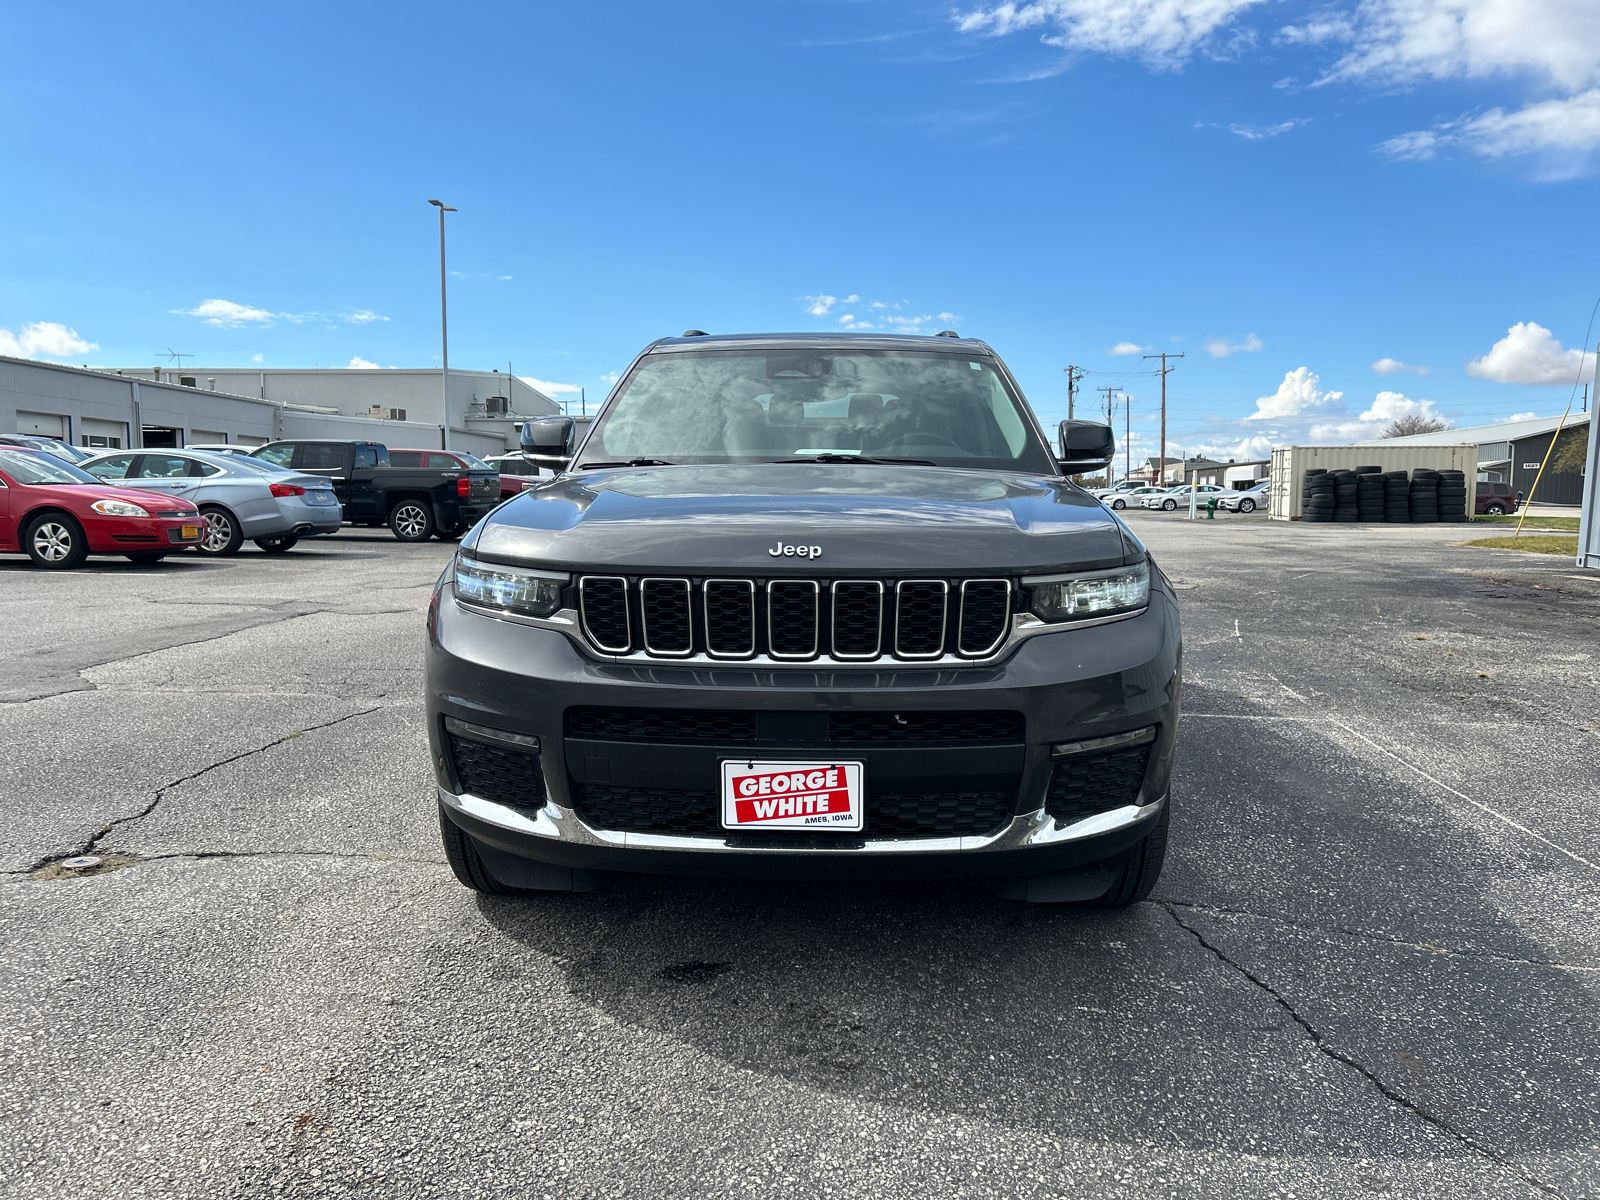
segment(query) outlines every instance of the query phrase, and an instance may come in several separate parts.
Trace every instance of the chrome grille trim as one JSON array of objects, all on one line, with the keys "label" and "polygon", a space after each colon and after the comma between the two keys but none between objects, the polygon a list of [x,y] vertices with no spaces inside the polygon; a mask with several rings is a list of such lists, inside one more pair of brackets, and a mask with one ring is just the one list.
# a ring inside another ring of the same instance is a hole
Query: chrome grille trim
[{"label": "chrome grille trim", "polygon": [[[820,651],[820,634],[821,616],[819,583],[813,579],[786,579],[782,580],[769,580],[766,587],[768,653],[771,658],[782,661],[806,661],[816,658]],[[777,643],[773,623],[775,588],[809,588],[812,607],[811,640],[810,650],[802,653],[780,652],[775,649]]]},{"label": "chrome grille trim", "polygon": [[[955,641],[956,652],[962,657],[975,659],[985,657],[995,652],[1011,631],[1010,609],[1012,602],[1012,583],[1007,578],[963,579],[961,586],[961,601]],[[998,584],[1003,586],[1007,615],[1000,623],[999,632],[993,641],[982,649],[964,650],[966,629],[968,589],[977,584]]]},{"label": "chrome grille trim", "polygon": [[[712,658],[730,660],[753,658],[757,652],[756,589],[752,579],[708,578],[703,581],[701,587],[706,639],[706,653]],[[719,591],[727,584],[743,591],[748,609],[749,637],[748,645],[734,650],[716,648],[717,635],[722,631],[713,628],[712,617],[712,590],[715,585]]]},{"label": "chrome grille trim", "polygon": [[[608,653],[625,655],[632,647],[630,590],[627,578],[622,576],[610,576],[592,575],[580,577],[578,586],[579,594],[579,614],[584,634],[594,646]],[[627,638],[620,644],[607,645],[594,633],[589,624],[587,591],[592,584],[602,582],[619,584],[622,590],[624,623]]]},{"label": "chrome grille trim", "polygon": [[[895,658],[913,661],[939,658],[943,654],[948,635],[947,627],[948,617],[949,583],[941,579],[911,579],[898,581],[896,587],[895,624],[893,651]],[[939,589],[940,601],[938,646],[931,652],[909,652],[901,648],[905,622],[903,618],[906,588],[911,587],[924,587],[935,586]]]},{"label": "chrome grille trim", "polygon": [[[692,586],[689,579],[677,577],[644,577],[639,582],[642,642],[646,652],[652,656],[670,658],[691,656],[694,652],[694,628],[692,606]],[[650,610],[647,593],[653,583],[680,586],[684,627],[688,634],[688,646],[678,650],[664,649],[652,644]]]},{"label": "chrome grille trim", "polygon": [[[879,657],[882,651],[882,644],[884,586],[882,580],[854,579],[843,579],[832,582],[830,611],[831,639],[831,657],[843,661],[867,661]],[[839,648],[839,604],[841,588],[865,587],[874,594],[877,608],[875,637],[871,651],[854,653],[842,652]]]}]

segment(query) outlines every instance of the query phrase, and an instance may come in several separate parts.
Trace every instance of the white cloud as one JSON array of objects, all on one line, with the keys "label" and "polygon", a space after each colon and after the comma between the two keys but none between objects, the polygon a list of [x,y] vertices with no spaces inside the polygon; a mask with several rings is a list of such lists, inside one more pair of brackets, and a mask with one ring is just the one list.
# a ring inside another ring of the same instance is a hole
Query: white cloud
[{"label": "white cloud", "polygon": [[853,314],[846,313],[839,316],[838,323],[846,329],[857,330],[870,330],[875,328],[872,324],[858,320]]},{"label": "white cloud", "polygon": [[378,364],[354,355],[347,365],[347,369],[380,369]]},{"label": "white cloud", "polygon": [[1299,118],[1267,126],[1255,126],[1239,124],[1228,125],[1229,130],[1236,135],[1251,141],[1271,139],[1310,122],[1310,118]]},{"label": "white cloud", "polygon": [[1348,41],[1354,35],[1354,27],[1348,17],[1342,14],[1318,14],[1301,25],[1287,25],[1280,28],[1273,41],[1284,44],[1315,45],[1331,41]]},{"label": "white cloud", "polygon": [[365,309],[361,309],[343,315],[343,319],[348,322],[358,324],[365,324],[382,321],[387,322],[390,318]]},{"label": "white cloud", "polygon": [[1594,88],[1575,96],[1541,101],[1510,112],[1502,108],[1440,124],[1430,130],[1414,131],[1388,139],[1378,149],[1394,160],[1424,160],[1434,158],[1441,149],[1458,145],[1481,157],[1492,159],[1525,154],[1540,154],[1551,160],[1550,177],[1574,174],[1589,153],[1600,147],[1600,88]]},{"label": "white cloud", "polygon": [[1504,338],[1494,344],[1487,354],[1470,362],[1467,367],[1468,374],[1478,378],[1505,383],[1516,383],[1539,386],[1567,386],[1595,379],[1595,354],[1562,347],[1549,330],[1533,322],[1513,324]]},{"label": "white cloud", "polygon": [[[802,298],[806,305],[806,310],[810,315],[817,316],[828,315],[835,304],[840,303],[840,298],[833,295],[822,294],[813,296],[806,296]],[[857,295],[852,294],[843,298],[843,304],[856,304],[861,298]]]},{"label": "white cloud", "polygon": [[72,358],[99,348],[98,344],[86,341],[74,330],[55,322],[25,323],[17,334],[0,328],[0,355],[30,358]]},{"label": "white cloud", "polygon": [[1137,343],[1130,341],[1122,341],[1113,346],[1108,352],[1111,356],[1130,356],[1142,353],[1146,348]]},{"label": "white cloud", "polygon": [[511,281],[514,277],[511,275],[501,275],[496,277],[496,281]]},{"label": "white cloud", "polygon": [[518,376],[520,380],[547,397],[553,397],[559,394],[566,394],[577,395],[583,391],[582,385],[577,385],[541,380],[536,378]]},{"label": "white cloud", "polygon": [[601,381],[609,387],[615,384],[620,379],[620,373],[615,371],[605,373],[600,376]]},{"label": "white cloud", "polygon": [[1428,366],[1407,364],[1391,357],[1384,357],[1371,364],[1371,369],[1380,375],[1387,376],[1399,373],[1408,373],[1420,375],[1426,375],[1430,372]]},{"label": "white cloud", "polygon": [[220,328],[241,328],[248,324],[271,326],[278,315],[251,305],[245,305],[221,299],[207,299],[191,310],[176,310],[179,315],[187,315],[202,318],[206,324]]},{"label": "white cloud", "polygon": [[252,361],[256,363],[262,363],[264,360],[264,356],[259,353],[252,356]]},{"label": "white cloud", "polygon": [[[959,32],[997,37],[1021,31],[1046,30],[1040,41],[1058,48],[1140,58],[1156,68],[1175,69],[1245,11],[1262,0],[1025,0],[1021,3],[1009,0],[957,15],[954,21]],[[1218,50],[1223,53],[1240,48],[1235,44]]]},{"label": "white cloud", "polygon": [[1232,343],[1220,338],[1209,339],[1203,344],[1208,353],[1217,358],[1224,358],[1240,352],[1255,352],[1264,348],[1264,344],[1254,333],[1250,333],[1242,342]]},{"label": "white cloud", "polygon": [[1414,416],[1442,421],[1447,428],[1454,428],[1454,422],[1440,415],[1431,399],[1412,400],[1398,392],[1385,391],[1377,393],[1372,405],[1351,421],[1312,425],[1310,435],[1318,441],[1358,441],[1379,438],[1397,419]]},{"label": "white cloud", "polygon": [[1342,391],[1324,391],[1320,385],[1320,378],[1308,368],[1301,367],[1287,373],[1274,395],[1257,398],[1256,411],[1248,416],[1245,420],[1262,420],[1325,414],[1342,414],[1345,410]]},{"label": "white cloud", "polygon": [[1529,411],[1514,413],[1503,419],[1508,422],[1536,419],[1537,416],[1536,412]]}]

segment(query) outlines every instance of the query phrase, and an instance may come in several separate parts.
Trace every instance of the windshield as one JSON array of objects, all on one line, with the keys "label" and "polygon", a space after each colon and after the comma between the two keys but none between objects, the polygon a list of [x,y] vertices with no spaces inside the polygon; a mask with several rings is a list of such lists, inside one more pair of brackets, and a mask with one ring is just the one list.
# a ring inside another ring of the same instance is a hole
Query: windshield
[{"label": "windshield", "polygon": [[0,467],[19,484],[28,485],[102,483],[96,477],[62,460],[46,454],[0,449]]},{"label": "windshield", "polygon": [[923,460],[939,465],[1054,473],[1054,458],[1027,420],[1021,399],[1010,392],[992,360],[927,353],[801,349],[787,350],[652,354],[642,360],[598,420],[575,466],[650,457],[674,464],[767,461],[825,455]]}]

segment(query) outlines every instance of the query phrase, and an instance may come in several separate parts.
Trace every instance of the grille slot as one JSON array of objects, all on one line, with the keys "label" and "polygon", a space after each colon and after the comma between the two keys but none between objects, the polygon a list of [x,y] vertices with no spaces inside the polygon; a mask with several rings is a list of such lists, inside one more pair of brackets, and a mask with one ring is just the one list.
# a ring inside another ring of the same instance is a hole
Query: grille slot
[{"label": "grille slot", "polygon": [[494,746],[446,733],[458,781],[465,792],[504,804],[529,808],[541,808],[546,800],[539,754]]},{"label": "grille slot", "polygon": [[567,710],[567,727],[570,735],[660,741],[688,741],[715,742],[756,740],[756,713],[745,711],[645,709],[634,708],[584,707]]},{"label": "grille slot", "polygon": [[957,640],[959,652],[965,656],[980,657],[993,652],[1004,639],[1009,621],[1011,584],[1007,579],[977,579],[963,581],[961,588],[961,607]]},{"label": "grille slot", "polygon": [[1139,746],[1078,755],[1059,761],[1055,768],[1046,806],[1047,812],[1056,820],[1058,828],[1098,813],[1137,803],[1152,748],[1151,742]]},{"label": "grille slot", "polygon": [[606,654],[688,659],[701,655],[714,659],[745,660],[764,655],[775,661],[801,662],[826,657],[841,662],[864,662],[890,656],[904,662],[934,661],[957,655],[971,660],[989,657],[1000,649],[1011,630],[1012,583],[1005,579],[948,580],[684,578],[587,575],[577,579],[577,607],[582,631],[589,644]]},{"label": "grille slot", "polygon": [[632,639],[626,579],[621,577],[585,576],[579,581],[580,613],[585,632],[594,645],[607,653],[625,653],[631,649]]},{"label": "grille slot", "polygon": [[819,584],[813,580],[773,580],[767,586],[769,654],[775,659],[813,659],[819,651]]},{"label": "grille slot", "polygon": [[984,835],[998,831],[1013,815],[1013,793],[1006,791],[977,791],[973,792],[891,793],[869,800],[866,826],[867,832],[883,835],[930,836]]},{"label": "grille slot", "polygon": [[687,656],[693,652],[693,631],[689,581],[685,579],[645,578],[640,583],[642,638],[647,653],[663,656]]},{"label": "grille slot", "polygon": [[713,791],[660,788],[637,788],[587,783],[578,788],[577,812],[581,819],[594,828],[617,831],[689,834],[710,832],[721,827],[717,796]]},{"label": "grille slot", "polygon": [[755,589],[753,580],[707,579],[703,586],[708,653],[714,657],[735,658],[752,657],[756,652]]},{"label": "grille slot", "polygon": [[944,650],[947,603],[949,587],[944,580],[905,580],[898,583],[896,590],[896,612],[894,652],[897,657],[911,659],[940,657]]},{"label": "grille slot", "polygon": [[872,659],[879,655],[882,641],[883,583],[877,580],[841,580],[834,583],[832,589],[832,653],[835,658],[850,660]]}]

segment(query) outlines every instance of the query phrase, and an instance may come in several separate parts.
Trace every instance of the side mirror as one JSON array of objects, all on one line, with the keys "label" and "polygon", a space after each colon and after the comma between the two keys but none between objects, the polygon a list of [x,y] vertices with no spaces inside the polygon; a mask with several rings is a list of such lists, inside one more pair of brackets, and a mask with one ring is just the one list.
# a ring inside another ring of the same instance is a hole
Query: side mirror
[{"label": "side mirror", "polygon": [[574,424],[572,418],[563,415],[528,420],[523,423],[520,433],[520,443],[525,454],[532,460],[556,470],[564,469],[570,460],[570,448]]},{"label": "side mirror", "polygon": [[1063,420],[1059,427],[1059,449],[1058,460],[1063,471],[1069,475],[1098,471],[1107,467],[1115,457],[1115,442],[1113,430],[1108,424],[1082,420]]}]

